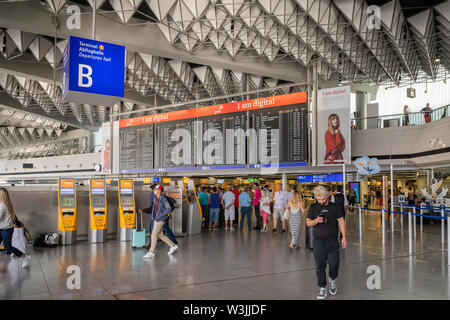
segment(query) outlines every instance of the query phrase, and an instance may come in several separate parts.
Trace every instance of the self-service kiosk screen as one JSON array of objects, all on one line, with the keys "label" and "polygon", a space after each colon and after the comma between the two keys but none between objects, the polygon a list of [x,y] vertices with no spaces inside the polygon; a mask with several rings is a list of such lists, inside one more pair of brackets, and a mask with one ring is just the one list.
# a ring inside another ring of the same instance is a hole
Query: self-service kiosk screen
[{"label": "self-service kiosk screen", "polygon": [[75,198],[73,197],[61,197],[60,202],[60,207],[65,208],[74,208],[75,206]]},{"label": "self-service kiosk screen", "polygon": [[92,196],[91,201],[92,207],[97,208],[101,207],[105,207],[106,205],[105,197],[103,196]]},{"label": "self-service kiosk screen", "polygon": [[122,207],[126,207],[135,205],[134,204],[133,199],[133,197],[127,196],[122,196],[121,199],[121,203]]}]

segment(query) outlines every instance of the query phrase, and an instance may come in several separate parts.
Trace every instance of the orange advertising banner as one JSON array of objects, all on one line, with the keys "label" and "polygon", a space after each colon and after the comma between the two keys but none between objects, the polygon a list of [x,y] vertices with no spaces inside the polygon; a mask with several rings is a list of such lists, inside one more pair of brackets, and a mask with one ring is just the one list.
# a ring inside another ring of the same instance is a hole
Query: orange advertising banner
[{"label": "orange advertising banner", "polygon": [[92,180],[92,188],[104,188],[105,186],[105,180]]},{"label": "orange advertising banner", "polygon": [[72,179],[61,179],[61,188],[74,188],[74,180]]},{"label": "orange advertising banner", "polygon": [[150,115],[136,118],[123,119],[119,121],[119,128],[126,127],[136,126],[154,123],[202,117],[252,110],[298,104],[307,102],[306,92],[298,92],[289,94],[255,99],[224,104],[177,111]]},{"label": "orange advertising banner", "polygon": [[121,188],[125,189],[132,188],[132,180],[121,180]]}]

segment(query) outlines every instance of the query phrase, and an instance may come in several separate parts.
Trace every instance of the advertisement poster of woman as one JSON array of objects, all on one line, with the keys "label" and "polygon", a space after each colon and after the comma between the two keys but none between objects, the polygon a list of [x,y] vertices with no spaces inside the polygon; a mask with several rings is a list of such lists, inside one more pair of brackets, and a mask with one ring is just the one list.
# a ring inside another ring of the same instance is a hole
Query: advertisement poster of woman
[{"label": "advertisement poster of woman", "polygon": [[343,162],[343,153],[346,147],[345,140],[340,131],[340,120],[338,114],[332,113],[328,118],[328,128],[325,134],[325,144],[326,148],[324,160],[324,164],[334,164],[339,162]]},{"label": "advertisement poster of woman", "polygon": [[349,86],[339,87],[319,90],[317,112],[317,161],[319,165],[336,165],[349,164],[351,160],[351,132],[350,109],[351,99]]}]

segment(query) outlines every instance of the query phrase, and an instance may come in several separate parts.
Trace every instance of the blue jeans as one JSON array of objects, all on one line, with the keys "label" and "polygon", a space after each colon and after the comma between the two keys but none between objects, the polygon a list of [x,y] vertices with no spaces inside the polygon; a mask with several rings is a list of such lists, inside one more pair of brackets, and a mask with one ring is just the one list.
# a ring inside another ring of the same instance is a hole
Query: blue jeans
[{"label": "blue jeans", "polygon": [[[169,227],[168,223],[169,219],[167,219],[164,224],[163,227],[163,231],[168,238],[174,243],[177,244],[177,240],[176,240],[174,235],[172,231]],[[154,220],[151,220],[149,228],[150,233],[150,237],[149,246],[151,246],[151,235],[153,230]]]},{"label": "blue jeans", "polygon": [[12,246],[12,238],[14,230],[14,228],[9,228],[7,229],[0,229],[0,244],[3,240],[4,247],[7,252],[7,254],[11,254],[12,252],[15,256],[19,257],[23,255],[23,252]]},{"label": "blue jeans", "polygon": [[201,205],[202,214],[203,218],[203,226],[204,228],[208,228],[209,224],[209,218],[210,212],[209,214],[210,206],[208,205]]},{"label": "blue jeans", "polygon": [[217,223],[219,222],[219,218],[220,208],[210,208],[210,217],[209,222],[212,223]]},{"label": "blue jeans", "polygon": [[240,226],[240,230],[244,229],[243,228],[245,216],[247,216],[247,221],[249,230],[251,230],[251,207],[241,207],[241,215]]}]

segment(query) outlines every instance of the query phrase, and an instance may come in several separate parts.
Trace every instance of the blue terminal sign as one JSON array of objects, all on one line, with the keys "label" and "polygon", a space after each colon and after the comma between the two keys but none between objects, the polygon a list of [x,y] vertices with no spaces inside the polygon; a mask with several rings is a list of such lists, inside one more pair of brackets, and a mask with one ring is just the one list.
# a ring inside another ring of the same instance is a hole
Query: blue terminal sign
[{"label": "blue terminal sign", "polygon": [[81,104],[94,104],[106,106],[110,106],[117,102],[124,97],[125,48],[123,46],[82,38],[71,36],[67,44],[63,54],[63,82],[62,91],[63,101],[71,102]]},{"label": "blue terminal sign", "polygon": [[328,182],[343,182],[343,175],[341,174],[325,174],[323,175],[301,175],[297,176],[297,183],[309,183]]}]

